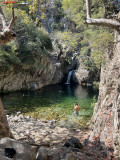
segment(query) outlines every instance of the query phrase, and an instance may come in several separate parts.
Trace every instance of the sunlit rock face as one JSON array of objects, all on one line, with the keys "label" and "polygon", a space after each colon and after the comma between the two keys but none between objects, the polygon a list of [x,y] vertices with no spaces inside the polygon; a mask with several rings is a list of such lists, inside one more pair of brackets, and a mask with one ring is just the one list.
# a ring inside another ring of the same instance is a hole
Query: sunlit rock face
[{"label": "sunlit rock face", "polygon": [[97,136],[99,138],[101,142],[105,142],[104,143],[108,148],[112,147],[116,156],[117,160],[118,159],[120,158],[120,34],[119,36],[116,32],[115,37],[115,41],[114,46],[112,51],[108,51],[105,56],[106,60],[106,64],[102,67],[101,74],[101,80],[99,88],[99,96],[97,104],[95,105],[94,112],[92,120],[93,124],[92,125],[92,131],[90,135],[90,140],[94,140]]},{"label": "sunlit rock face", "polygon": [[75,71],[74,69],[73,75],[73,79],[72,77],[73,81],[73,82],[84,85],[92,85],[94,81],[99,81],[99,74],[100,76],[99,71],[96,71],[96,74],[94,70],[94,72],[89,70],[85,65],[81,64],[80,63],[78,67]]},{"label": "sunlit rock face", "polygon": [[[54,51],[49,54],[49,56],[41,56],[40,66],[37,67],[33,70],[31,70],[29,66],[25,65],[19,66],[15,66],[11,65],[11,68],[8,70],[0,73],[0,92],[9,92],[19,90],[34,90],[39,89],[45,86],[53,84],[61,83],[62,81],[68,73],[68,72],[74,68],[76,64],[76,60],[70,55],[71,51],[67,48],[63,50],[62,49],[62,54],[60,54],[60,49],[54,47],[54,41],[53,44]],[[69,59],[69,63],[65,61],[66,57]]]}]

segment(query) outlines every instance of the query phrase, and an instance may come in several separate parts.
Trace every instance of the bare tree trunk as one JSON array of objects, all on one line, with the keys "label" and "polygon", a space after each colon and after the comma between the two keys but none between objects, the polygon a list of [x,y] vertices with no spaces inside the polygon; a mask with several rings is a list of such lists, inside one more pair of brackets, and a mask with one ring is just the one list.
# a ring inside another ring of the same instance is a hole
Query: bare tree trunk
[{"label": "bare tree trunk", "polygon": [[17,18],[18,17],[14,16],[14,8],[12,8],[12,18],[8,26],[3,12],[1,6],[0,7],[0,17],[2,21],[3,29],[2,27],[2,32],[0,32],[0,45],[5,44],[9,42],[15,38],[16,37],[15,33],[12,32],[12,29],[15,22]]},{"label": "bare tree trunk", "polygon": [[[3,12],[1,6],[0,7],[0,17],[2,21],[2,23],[3,29],[2,27],[2,32],[0,32],[0,45],[5,44],[9,42],[13,39],[15,38],[15,34],[12,32],[12,28],[17,18],[17,17],[14,16],[14,8],[12,8],[12,18],[8,26]],[[1,101],[0,99],[0,138],[7,137],[11,137],[13,138],[11,133],[10,132],[8,124],[6,115]]]},{"label": "bare tree trunk", "polygon": [[5,112],[1,101],[0,99],[0,138],[7,137],[11,137],[11,133],[10,133],[8,124]]}]

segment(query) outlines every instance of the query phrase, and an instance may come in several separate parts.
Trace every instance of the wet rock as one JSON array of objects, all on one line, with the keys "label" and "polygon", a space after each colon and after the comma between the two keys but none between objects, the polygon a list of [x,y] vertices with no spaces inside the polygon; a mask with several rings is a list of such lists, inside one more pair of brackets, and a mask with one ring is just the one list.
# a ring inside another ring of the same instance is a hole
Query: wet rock
[{"label": "wet rock", "polygon": [[83,148],[83,146],[77,138],[73,137],[69,139],[65,142],[64,147],[70,148],[68,147],[81,149]]}]

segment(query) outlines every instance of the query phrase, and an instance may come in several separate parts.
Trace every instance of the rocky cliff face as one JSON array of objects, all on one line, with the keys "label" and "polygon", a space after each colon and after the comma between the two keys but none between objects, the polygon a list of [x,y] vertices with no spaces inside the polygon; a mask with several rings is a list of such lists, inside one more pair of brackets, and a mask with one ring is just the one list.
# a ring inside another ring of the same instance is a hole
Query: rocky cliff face
[{"label": "rocky cliff face", "polygon": [[[66,61],[61,58],[62,56],[62,54],[60,58],[59,53],[60,53],[58,49],[56,50],[58,51],[51,53],[49,57],[45,57],[41,58],[41,67],[40,67],[36,70],[31,71],[30,69],[25,68],[25,66],[18,66],[14,67],[12,66],[9,70],[5,72],[0,74],[0,91],[3,92],[7,92],[25,89],[32,90],[40,89],[42,87],[53,84],[61,83],[61,82],[70,69],[74,68],[75,65],[74,60],[75,59],[69,58],[71,63],[67,64],[66,65]],[[66,58],[67,54],[67,53],[64,53]]]},{"label": "rocky cliff face", "polygon": [[113,50],[114,51],[106,53],[106,63],[103,67],[101,71],[101,80],[99,88],[100,89],[99,94],[99,96],[97,104],[95,105],[94,112],[92,120],[93,124],[92,125],[92,130],[90,136],[90,140],[94,140],[96,138],[100,139],[101,142],[105,142],[104,143],[108,148],[110,150],[114,151],[117,160],[120,158],[120,34],[119,36],[116,32],[115,36],[115,40]]},{"label": "rocky cliff face", "polygon": [[73,76],[73,82],[83,85],[91,85],[94,83],[92,82],[99,81],[99,72],[97,71],[96,73],[89,70],[88,69],[85,65],[81,64],[79,64],[78,68],[74,71]]}]

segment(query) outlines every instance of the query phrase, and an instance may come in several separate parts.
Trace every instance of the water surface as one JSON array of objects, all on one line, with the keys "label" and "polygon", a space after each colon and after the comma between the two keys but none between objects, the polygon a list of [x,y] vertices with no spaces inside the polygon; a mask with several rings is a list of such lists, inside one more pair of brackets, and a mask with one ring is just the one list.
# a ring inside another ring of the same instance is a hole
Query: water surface
[{"label": "water surface", "polygon": [[[73,116],[73,110],[75,101],[76,103],[77,101],[81,109],[79,115],[80,116],[85,115],[83,116],[88,116],[92,114],[93,108],[90,107],[92,102],[93,102],[93,97],[98,95],[98,92],[91,87],[84,87],[80,85],[75,85],[57,84],[59,85],[55,85],[47,86],[36,91],[20,91],[12,93],[8,93],[1,96],[2,101],[7,114],[13,114],[19,111],[23,113],[31,112],[31,113],[35,112],[40,114],[38,115],[44,115],[44,119],[45,117],[49,119],[51,118],[49,117],[57,119],[59,113],[61,117],[65,117],[65,116],[69,117]],[[57,114],[56,116],[55,118],[55,114]],[[50,112],[45,112],[48,111]]]}]

